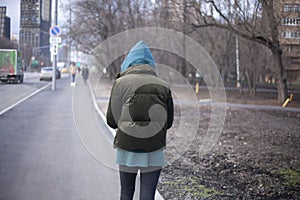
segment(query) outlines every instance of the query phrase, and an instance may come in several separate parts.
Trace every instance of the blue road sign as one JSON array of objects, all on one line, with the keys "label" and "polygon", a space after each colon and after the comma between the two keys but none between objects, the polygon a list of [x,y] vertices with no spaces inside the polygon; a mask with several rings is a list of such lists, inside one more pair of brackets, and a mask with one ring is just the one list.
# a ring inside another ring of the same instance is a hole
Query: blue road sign
[{"label": "blue road sign", "polygon": [[59,36],[61,33],[61,28],[58,26],[52,26],[50,29],[50,35],[53,36]]}]

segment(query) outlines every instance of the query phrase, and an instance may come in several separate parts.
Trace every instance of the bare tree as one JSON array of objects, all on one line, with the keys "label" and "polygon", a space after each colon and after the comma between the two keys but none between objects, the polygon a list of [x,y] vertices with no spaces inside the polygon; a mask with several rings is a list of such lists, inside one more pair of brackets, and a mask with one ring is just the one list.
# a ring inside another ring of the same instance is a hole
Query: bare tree
[{"label": "bare tree", "polygon": [[[270,50],[268,49],[264,46],[252,41],[241,38],[240,41],[240,55],[241,71],[245,78],[248,86],[250,95],[254,96],[256,93],[256,85],[259,80],[259,76],[263,77],[266,72],[266,67],[267,65],[272,63],[271,60],[272,55],[271,54]],[[260,82],[263,82],[262,78],[261,78]]]},{"label": "bare tree", "polygon": [[[101,68],[101,66],[106,67],[107,63],[101,62],[104,60],[98,56],[100,54],[93,51],[97,45],[111,36],[120,32],[130,29],[140,27],[148,26],[150,21],[149,17],[151,12],[147,10],[151,2],[144,0],[128,0],[124,1],[120,0],[78,0],[71,5],[65,7],[72,12],[72,21],[64,27],[70,30],[66,34],[72,42],[73,49],[75,45],[77,51],[89,54],[93,54],[98,63],[97,66]],[[108,69],[108,73],[116,73],[115,65],[113,65]],[[102,51],[102,53],[109,52],[109,49],[96,50],[98,51]],[[72,25],[70,29],[70,24]]]},{"label": "bare tree", "polygon": [[[220,73],[223,77],[228,73],[234,70],[234,42],[233,34],[226,30],[220,29],[218,29],[214,27],[204,27],[206,28],[196,29],[190,35],[196,39],[206,50],[212,58],[216,64],[220,72]],[[215,84],[215,87],[218,88],[219,84],[217,80],[220,80],[216,77],[210,77],[213,79],[211,80],[216,80]],[[210,76],[213,76],[213,74],[210,74]]]},{"label": "bare tree", "polygon": [[[200,28],[212,26],[228,30],[237,35],[248,40],[254,41],[266,47],[271,50],[274,61],[274,71],[276,76],[276,80],[278,95],[278,101],[282,102],[286,99],[287,95],[286,73],[283,66],[282,59],[282,49],[279,40],[280,35],[278,29],[283,16],[277,13],[274,7],[275,6],[272,0],[252,0],[254,1],[247,0],[239,1],[235,0],[217,1],[213,0],[201,1],[194,0],[193,3],[194,12],[196,13],[197,22],[192,22],[192,25],[196,28]],[[213,11],[209,11],[209,6]]]}]

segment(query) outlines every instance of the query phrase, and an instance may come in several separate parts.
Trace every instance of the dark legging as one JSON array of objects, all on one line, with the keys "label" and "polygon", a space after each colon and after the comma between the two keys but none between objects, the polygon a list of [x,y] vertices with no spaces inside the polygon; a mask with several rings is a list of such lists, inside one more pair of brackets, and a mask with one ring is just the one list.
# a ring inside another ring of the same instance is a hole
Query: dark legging
[{"label": "dark legging", "polygon": [[72,74],[72,82],[74,83],[75,82],[75,78],[76,74]]},{"label": "dark legging", "polygon": [[[161,169],[162,168],[158,167],[157,168],[149,170],[149,168],[141,168],[140,175],[140,200],[154,200],[155,194],[156,189],[161,170]],[[134,195],[135,188],[135,184],[137,173],[138,168],[132,168],[129,171],[130,168],[126,167],[124,171],[124,167],[120,167],[120,171],[121,191],[121,195],[120,199],[123,200],[132,200]]]}]

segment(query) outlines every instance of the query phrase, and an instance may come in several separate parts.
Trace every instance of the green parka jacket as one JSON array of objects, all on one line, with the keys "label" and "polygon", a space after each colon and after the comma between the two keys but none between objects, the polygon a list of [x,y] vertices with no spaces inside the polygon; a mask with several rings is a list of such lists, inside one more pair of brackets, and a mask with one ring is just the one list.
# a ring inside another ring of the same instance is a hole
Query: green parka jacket
[{"label": "green parka jacket", "polygon": [[172,126],[174,114],[171,91],[166,83],[162,79],[158,78],[156,72],[150,65],[145,64],[141,64],[131,67],[122,73],[121,73],[114,83],[111,93],[107,114],[107,124],[113,128],[117,128],[117,132],[114,141],[114,146],[128,151],[137,152],[150,152],[158,150],[165,147],[166,143],[166,136],[167,130]]}]

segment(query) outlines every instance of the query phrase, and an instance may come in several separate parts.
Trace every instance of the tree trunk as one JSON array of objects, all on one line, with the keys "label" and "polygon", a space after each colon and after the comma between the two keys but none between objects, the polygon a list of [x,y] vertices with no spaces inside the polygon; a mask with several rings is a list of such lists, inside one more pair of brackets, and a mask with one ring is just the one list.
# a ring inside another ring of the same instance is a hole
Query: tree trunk
[{"label": "tree trunk", "polygon": [[277,92],[277,99],[279,103],[283,103],[287,97],[287,90],[286,75],[282,62],[281,53],[279,49],[275,49],[271,52],[273,52],[274,61],[275,65],[276,76]]}]

